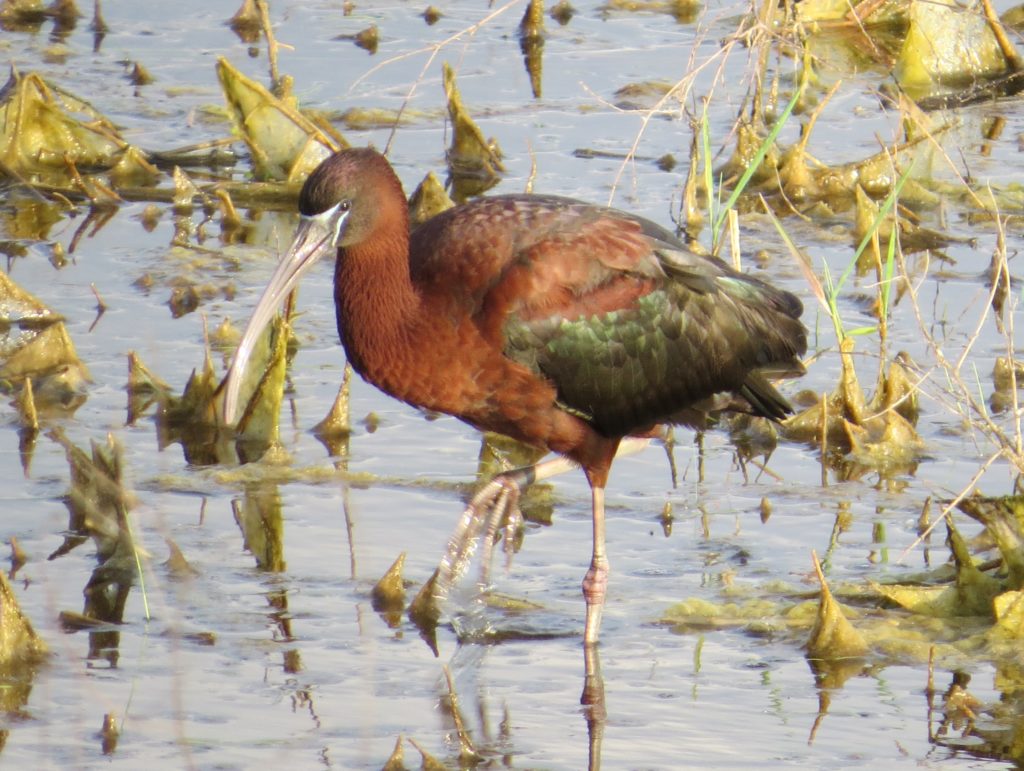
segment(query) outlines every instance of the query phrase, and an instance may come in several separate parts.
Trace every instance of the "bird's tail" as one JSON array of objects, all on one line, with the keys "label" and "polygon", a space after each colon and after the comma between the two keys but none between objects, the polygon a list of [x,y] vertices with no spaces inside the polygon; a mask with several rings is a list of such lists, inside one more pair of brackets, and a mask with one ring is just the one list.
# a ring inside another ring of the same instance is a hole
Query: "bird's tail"
[{"label": "bird's tail", "polygon": [[737,393],[748,403],[753,414],[776,420],[783,420],[794,411],[789,401],[780,393],[768,379],[769,376],[776,379],[801,376],[804,372],[804,367],[797,358],[787,362],[781,362],[769,368],[760,369],[750,373]]}]

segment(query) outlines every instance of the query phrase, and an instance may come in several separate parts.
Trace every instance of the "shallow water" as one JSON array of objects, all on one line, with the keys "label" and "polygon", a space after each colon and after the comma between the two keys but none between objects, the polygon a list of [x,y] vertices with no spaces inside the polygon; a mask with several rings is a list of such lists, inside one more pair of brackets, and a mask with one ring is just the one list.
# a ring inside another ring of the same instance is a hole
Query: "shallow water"
[{"label": "shallow water", "polygon": [[[91,541],[48,561],[65,536],[68,466],[63,448],[42,435],[23,471],[13,409],[0,410],[0,538],[16,537],[30,558],[14,581],[18,600],[54,654],[36,674],[23,710],[5,717],[4,767],[253,768],[288,762],[295,767],[380,768],[400,735],[456,766],[458,747],[447,703],[444,666],[451,672],[462,716],[487,764],[524,768],[584,768],[590,751],[582,691],[580,580],[590,557],[589,492],[580,473],[554,481],[553,525],[531,525],[511,567],[494,571],[496,590],[540,605],[537,611],[501,614],[459,594],[447,608],[459,629],[505,631],[503,643],[459,645],[451,625],[441,626],[436,657],[407,620],[393,630],[371,609],[370,589],[400,552],[407,552],[406,576],[418,585],[434,570],[463,502],[454,485],[473,482],[480,445],[479,434],[451,419],[430,420],[359,381],[351,388],[354,425],[346,468],[386,480],[348,487],[338,475],[262,489],[281,498],[284,568],[260,570],[231,512],[244,490],[219,467],[190,467],[177,444],[160,449],[151,415],[126,426],[126,355],[131,350],[178,391],[203,359],[203,324],[244,323],[292,226],[287,216],[256,212],[248,243],[224,247],[212,225],[201,249],[170,246],[176,222],[168,206],[151,233],[139,225],[144,203],[126,203],[103,228],[87,230],[70,251],[83,216],[62,219],[6,266],[13,279],[68,319],[68,331],[93,377],[84,405],[58,423],[80,448],[111,433],[123,444],[136,535],[148,550],[145,600],[137,587],[129,594],[118,641],[90,655],[90,632],[63,632],[57,614],[81,608],[83,589],[97,563]],[[879,660],[837,689],[818,689],[798,642],[727,628],[683,635],[656,623],[671,604],[692,596],[720,603],[724,596],[782,581],[813,592],[810,551],[826,552],[838,507],[848,504],[853,522],[829,557],[833,585],[894,577],[947,557],[940,538],[896,561],[914,537],[925,497],[951,497],[967,484],[992,450],[939,403],[925,399],[919,428],[929,452],[912,475],[822,484],[817,450],[781,443],[763,474],[744,478],[727,435],[708,433],[700,482],[690,432],[680,432],[678,488],[658,447],[616,463],[607,495],[612,574],[600,648],[608,716],[600,757],[605,768],[886,767],[1006,767],[928,740],[939,719],[928,711],[926,667],[919,661]],[[690,129],[678,115],[650,120],[636,149],[644,157],[674,153],[681,165],[668,174],[651,163],[573,157],[577,147],[626,153],[642,127],[642,115],[613,108],[615,89],[643,79],[678,80],[695,61],[713,56],[745,7],[713,5],[693,25],[656,10],[629,13],[580,2],[567,27],[546,20],[543,98],[532,99],[516,36],[522,3],[448,47],[428,66],[411,105],[431,115],[397,131],[390,157],[408,190],[445,163],[440,61],[457,63],[464,101],[505,151],[508,172],[497,191],[522,191],[536,159],[534,190],[611,202],[668,225],[685,176]],[[158,150],[226,136],[214,63],[219,55],[266,83],[266,52],[254,57],[223,23],[236,8],[191,1],[155,4],[107,0],[102,9],[110,30],[97,49],[85,18],[60,42],[51,39],[52,23],[0,37],[0,50],[24,72],[37,70],[119,122],[131,142]],[[292,76],[302,103],[337,111],[353,106],[397,108],[423,71],[431,45],[489,14],[483,3],[452,2],[437,26],[426,26],[415,3],[359,3],[350,17],[335,2],[274,3],[281,69]],[[281,438],[295,468],[329,470],[334,462],[309,432],[330,406],[345,363],[334,326],[329,266],[322,264],[304,284]],[[974,227],[953,211],[947,229],[978,240],[945,250],[957,261],[925,279],[919,295],[956,356],[988,299],[983,275],[996,240],[991,226]],[[896,130],[872,94],[882,74],[852,73],[816,129],[811,152],[832,163],[865,157]],[[770,255],[747,268],[802,296],[814,347],[825,350],[800,385],[820,393],[833,389],[839,367],[831,328],[768,220],[755,212],[741,217],[745,255],[764,248]],[[975,177],[1003,184],[1015,176],[1024,112],[1013,102],[960,110],[956,139]],[[845,229],[789,220],[791,237],[838,276],[852,253]],[[746,52],[734,52],[714,101],[712,135],[721,140],[745,97]],[[234,300],[216,292],[195,312],[174,320],[166,304],[174,281],[238,287]],[[892,348],[930,362],[907,302],[894,309]],[[988,319],[971,357],[984,391],[1003,342]],[[964,656],[973,694],[986,704],[1000,699],[991,663]],[[872,294],[866,280],[844,294],[842,309],[849,326],[871,323],[858,294]],[[381,46],[374,56],[337,37],[373,24],[380,26]],[[182,579],[165,567],[169,537],[198,572]],[[114,714],[122,732],[114,752],[104,755],[99,734],[105,713]],[[1007,468],[997,462],[980,484],[993,495],[1009,491]],[[157,80],[140,89],[128,83],[124,61],[143,63]],[[345,133],[352,144],[387,143],[386,130]],[[861,378],[872,384],[878,349],[865,342]],[[983,140],[982,132],[995,115],[1007,121],[999,138]],[[71,253],[59,270],[51,262],[53,242]],[[667,501],[674,507],[669,536],[659,520]],[[25,202],[7,191],[0,205],[6,213]],[[936,670],[938,688],[949,685],[951,661]],[[97,321],[93,285],[109,308]],[[764,525],[758,515],[764,496],[774,509]],[[408,765],[420,762],[411,744],[405,744]],[[1010,254],[1022,246],[1011,228]]]}]

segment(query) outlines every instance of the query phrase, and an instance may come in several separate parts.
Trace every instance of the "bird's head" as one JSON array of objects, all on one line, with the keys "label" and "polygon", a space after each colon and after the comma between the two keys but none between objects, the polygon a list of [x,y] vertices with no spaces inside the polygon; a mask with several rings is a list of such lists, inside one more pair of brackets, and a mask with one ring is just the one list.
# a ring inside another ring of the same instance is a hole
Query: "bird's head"
[{"label": "bird's head", "polygon": [[399,183],[386,159],[376,151],[368,148],[350,148],[336,153],[322,162],[308,177],[299,196],[300,221],[290,246],[286,250],[255,308],[230,365],[222,389],[224,395],[223,416],[226,426],[234,423],[245,366],[260,334],[288,294],[315,263],[325,256],[368,241],[383,223],[382,204],[387,199],[381,188],[397,188],[404,209],[404,197]]},{"label": "bird's head", "polygon": [[387,160],[378,152],[369,148],[350,148],[334,154],[320,164],[308,177],[300,193],[298,206],[301,217],[300,232],[304,227],[315,230],[317,236],[324,239],[323,244],[325,249],[353,246],[371,238],[379,224],[384,193],[396,187],[401,195],[401,188]]}]

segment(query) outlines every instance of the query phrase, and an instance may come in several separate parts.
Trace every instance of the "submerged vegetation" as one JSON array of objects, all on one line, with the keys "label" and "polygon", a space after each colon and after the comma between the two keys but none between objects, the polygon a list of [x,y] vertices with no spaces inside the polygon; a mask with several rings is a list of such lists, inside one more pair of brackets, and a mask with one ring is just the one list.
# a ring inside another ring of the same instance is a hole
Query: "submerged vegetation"
[{"label": "submerged vegetation", "polygon": [[[680,174],[671,209],[680,235],[690,246],[746,268],[767,260],[798,278],[815,344],[797,414],[778,425],[759,418],[723,419],[739,467],[778,478],[771,459],[781,443],[802,447],[805,462],[820,464],[821,488],[872,487],[913,509],[919,550],[941,533],[949,550],[923,573],[867,574],[830,587],[832,558],[850,524],[849,503],[837,505],[832,538],[812,560],[818,588],[772,581],[731,581],[652,613],[668,628],[691,635],[732,628],[804,648],[822,698],[811,738],[846,680],[897,663],[921,667],[931,710],[937,668],[951,674],[928,737],[936,744],[1018,764],[1024,762],[1024,681],[1018,659],[1024,628],[1024,455],[1015,324],[1021,286],[1012,269],[1024,199],[1020,184],[974,173],[961,129],[970,106],[1017,98],[1024,85],[1012,14],[1001,22],[990,3],[805,1],[753,3],[721,46],[696,53],[680,79],[677,64],[591,101],[581,113],[610,110],[637,115],[640,130],[600,148],[575,148],[578,159],[621,159],[614,187],[640,165]],[[262,213],[293,210],[301,181],[329,154],[370,129],[390,142],[409,133],[448,126],[432,151],[447,179],[423,168],[409,205],[414,223],[501,184],[510,173],[510,141],[487,138],[478,123],[483,110],[459,92],[459,46],[512,13],[523,14],[509,45],[519,44],[532,100],[544,95],[547,24],[571,29],[578,10],[565,3],[507,2],[420,52],[424,68],[404,88],[399,109],[355,106],[333,113],[303,104],[308,85],[292,79],[274,31],[276,5],[253,0],[226,22],[268,65],[264,84],[224,56],[212,64],[223,96],[206,115],[221,137],[188,147],[143,147],[102,110],[102,90],[75,96],[54,74],[14,69],[0,94],[0,176],[4,181],[0,227],[9,270],[0,271],[0,382],[25,475],[41,438],[67,454],[69,522],[54,560],[91,539],[99,563],[86,583],[84,610],[60,612],[62,628],[90,634],[90,657],[115,657],[129,589],[143,591],[151,556],[133,535],[132,495],[117,434],[96,426],[89,454],[68,438],[67,424],[89,397],[92,362],[80,359],[55,296],[44,302],[17,284],[15,267],[30,247],[61,269],[80,240],[94,236],[129,202],[143,207],[138,220],[147,231],[173,217],[172,249],[204,261],[198,268],[182,258],[136,280],[139,291],[165,293],[174,319],[234,294],[234,285],[205,277],[211,264],[236,268]],[[152,415],[159,449],[180,443],[187,465],[208,484],[243,492],[232,508],[246,547],[264,572],[285,570],[281,486],[295,481],[448,488],[397,469],[383,478],[349,471],[349,371],[332,408],[315,429],[332,462],[304,468],[292,462],[279,423],[289,383],[289,361],[303,340],[292,330],[294,300],[263,338],[247,380],[237,432],[221,425],[220,367],[238,339],[229,321],[206,333],[206,353],[187,379],[149,368],[136,350],[125,350],[128,428]],[[17,586],[0,582],[0,661],[7,714],[23,708],[47,646],[16,605]],[[815,140],[851,103],[845,78],[867,81],[892,137],[858,158],[849,147],[832,162],[811,155]],[[409,602],[402,553],[371,593],[373,606],[389,629],[402,629],[404,611],[432,647],[445,610],[432,605],[429,577]],[[940,433],[957,436],[977,463],[968,481],[956,488],[915,483],[919,467],[934,460]],[[5,0],[0,26],[20,33],[47,24],[75,28],[75,4]],[[954,271],[953,248],[990,245],[971,304],[943,297],[943,271]],[[392,52],[384,21],[336,38],[383,59],[367,69],[396,67],[408,55]],[[702,14],[694,2],[604,3],[601,15],[658,14],[692,25]],[[529,451],[489,437],[480,451],[480,475],[530,460]],[[474,765],[483,757],[463,726],[450,676],[445,701],[457,729],[459,764]],[[994,668],[1000,703],[982,704],[967,688],[971,672],[982,663]],[[528,522],[551,521],[550,487],[538,486],[521,504]],[[688,137],[674,147],[652,146],[651,123],[672,119]],[[510,617],[529,616],[537,606],[490,595],[489,609]],[[514,523],[497,534],[509,554],[523,546],[524,528]],[[742,49],[748,59],[741,93],[725,71]],[[187,577],[194,568],[170,540],[168,569]],[[535,191],[544,156],[531,157],[521,188]],[[134,61],[129,75],[137,88],[149,88],[158,77]],[[479,633],[455,623],[460,641],[503,640],[502,632]],[[58,222],[75,230],[68,251],[49,233]],[[985,120],[984,145],[1004,130],[994,116]],[[436,25],[449,11],[427,7],[422,23]],[[403,740],[400,736],[387,768],[402,768]],[[91,27],[99,37],[107,27],[97,2]],[[764,498],[762,521],[785,503]],[[104,746],[116,751],[117,728],[104,732]],[[108,307],[95,286],[97,322]],[[758,238],[772,254],[750,254]],[[671,533],[672,514],[668,506],[660,522]],[[601,738],[591,717],[591,749]],[[439,762],[422,749],[424,766]],[[425,96],[427,79],[440,86]]]}]

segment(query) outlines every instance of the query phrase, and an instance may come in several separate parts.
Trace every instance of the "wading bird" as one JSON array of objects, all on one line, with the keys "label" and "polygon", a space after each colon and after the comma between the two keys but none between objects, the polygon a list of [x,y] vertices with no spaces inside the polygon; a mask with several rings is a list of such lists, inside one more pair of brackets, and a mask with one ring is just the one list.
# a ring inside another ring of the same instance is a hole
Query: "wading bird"
[{"label": "wading bird", "polygon": [[698,424],[706,410],[725,407],[779,420],[792,409],[767,378],[799,375],[807,341],[798,298],[690,250],[668,231],[650,221],[614,209],[549,195],[501,195],[477,199],[439,214],[410,233],[406,196],[388,160],[372,149],[344,149],[325,160],[307,179],[299,197],[300,225],[256,307],[233,360],[224,385],[224,420],[234,422],[242,374],[256,338],[302,275],[322,256],[335,255],[334,285],[338,331],[350,363],[369,383],[413,406],[450,414],[482,430],[497,432],[561,456],[529,468],[499,474],[472,499],[464,515],[463,540],[471,538],[483,513],[514,508],[524,486],[578,464],[592,489],[593,552],[582,586],[586,603],[585,650],[597,642],[609,567],[605,551],[604,490],[613,458],[665,424]]}]

